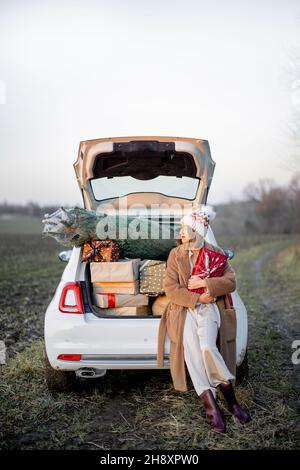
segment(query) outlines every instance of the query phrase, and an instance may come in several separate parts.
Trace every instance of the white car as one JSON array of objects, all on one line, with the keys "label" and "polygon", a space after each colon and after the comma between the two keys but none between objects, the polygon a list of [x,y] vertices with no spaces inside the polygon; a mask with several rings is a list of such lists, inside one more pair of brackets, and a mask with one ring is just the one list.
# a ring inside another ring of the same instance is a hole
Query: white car
[{"label": "white car", "polygon": [[[213,175],[215,164],[211,157],[208,142],[199,138],[157,137],[127,137],[100,139],[81,142],[77,160],[74,166],[77,178],[83,197],[85,208],[89,209],[122,212],[125,206],[136,215],[170,221],[170,207],[172,207],[172,221],[175,225],[182,214],[182,209],[206,202]],[[60,258],[67,263],[54,296],[46,311],[44,331],[45,339],[46,381],[50,391],[69,391],[78,378],[90,379],[104,376],[108,369],[156,369],[157,338],[160,317],[150,314],[146,316],[112,316],[102,315],[100,310],[93,305],[90,272],[90,265],[81,262],[82,247],[75,247],[71,250],[60,253]],[[237,316],[237,354],[236,359],[240,382],[247,371],[247,311],[236,289],[231,295]],[[167,336],[165,347],[165,368],[169,369],[169,340]],[[210,226],[206,238],[209,243],[218,245]]]}]

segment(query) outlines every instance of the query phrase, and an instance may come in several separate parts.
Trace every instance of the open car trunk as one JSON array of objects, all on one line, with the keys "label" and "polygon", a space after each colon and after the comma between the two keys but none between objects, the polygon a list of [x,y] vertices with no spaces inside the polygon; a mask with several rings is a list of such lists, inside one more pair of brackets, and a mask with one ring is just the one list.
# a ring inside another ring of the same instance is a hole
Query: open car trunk
[{"label": "open car trunk", "polygon": [[147,307],[147,312],[140,314],[138,313],[134,315],[131,314],[129,315],[124,314],[120,315],[116,313],[111,313],[108,311],[112,309],[103,309],[96,305],[93,299],[93,285],[91,281],[89,265],[87,265],[85,280],[85,284],[87,288],[88,302],[93,313],[100,318],[120,318],[120,316],[123,318],[129,318],[134,319],[139,318],[143,319],[148,318],[160,318],[161,314],[156,313],[153,309],[153,305],[157,297],[153,296],[149,296],[149,303]]},{"label": "open car trunk", "polygon": [[[140,217],[144,220],[159,224],[160,230],[158,238],[149,237],[144,240],[135,239],[117,240],[127,249],[125,257],[165,261],[171,249],[178,243],[179,231],[179,221],[184,214],[200,204],[205,204],[206,202],[214,171],[215,163],[211,157],[207,140],[176,137],[155,137],[123,137],[100,139],[81,142],[77,159],[74,165],[78,183],[82,193],[85,207],[108,215]],[[90,266],[87,265],[86,273],[90,302],[93,298],[92,293],[93,286],[90,275]],[[148,317],[152,317],[152,304],[156,298],[150,296]],[[102,316],[101,309],[93,304],[93,310],[97,316]],[[167,236],[162,228],[168,228]],[[145,318],[144,314],[140,317]]]}]

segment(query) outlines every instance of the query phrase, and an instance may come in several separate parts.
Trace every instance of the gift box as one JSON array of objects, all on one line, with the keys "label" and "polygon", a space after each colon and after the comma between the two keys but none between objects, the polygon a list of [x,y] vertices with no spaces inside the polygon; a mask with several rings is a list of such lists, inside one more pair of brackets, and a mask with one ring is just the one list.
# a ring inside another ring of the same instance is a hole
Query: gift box
[{"label": "gift box", "polygon": [[117,262],[102,263],[92,262],[90,264],[91,274],[91,278],[92,282],[130,282],[138,280],[139,271],[139,267],[140,259],[123,260],[123,259]]},{"label": "gift box", "polygon": [[127,306],[129,307],[110,308],[104,309],[100,308],[100,313],[105,315],[126,316],[138,316],[138,315],[142,316],[146,316],[150,314],[150,310],[148,306]]},{"label": "gift box", "polygon": [[134,281],[132,282],[121,282],[117,283],[113,282],[99,282],[93,283],[93,289],[94,293],[107,293],[126,294],[137,295],[139,292],[139,281]]},{"label": "gift box", "polygon": [[[214,251],[207,248],[203,247],[199,252],[192,271],[192,276],[196,276],[202,279],[213,277],[222,277],[228,258],[225,254]],[[201,288],[191,289],[194,292],[202,294],[206,291],[206,287],[199,287]]]},{"label": "gift box", "polygon": [[169,298],[165,295],[159,295],[154,301],[152,305],[152,313],[154,316],[159,315],[163,315],[168,306],[170,302],[170,298]]},{"label": "gift box", "polygon": [[82,262],[89,262],[87,263],[96,262],[116,262],[120,259],[121,255],[121,250],[118,244],[111,240],[89,240],[84,243],[82,253],[82,259],[81,257]]},{"label": "gift box", "polygon": [[166,268],[166,262],[157,260],[144,260],[140,265],[139,271],[140,273],[140,292],[147,295],[152,296],[156,296],[164,293],[163,286]]},{"label": "gift box", "polygon": [[93,297],[95,305],[96,305],[102,308],[108,308],[136,306],[144,306],[148,305],[149,301],[149,297],[145,295],[141,294],[134,295],[128,294],[103,293],[94,293]]}]

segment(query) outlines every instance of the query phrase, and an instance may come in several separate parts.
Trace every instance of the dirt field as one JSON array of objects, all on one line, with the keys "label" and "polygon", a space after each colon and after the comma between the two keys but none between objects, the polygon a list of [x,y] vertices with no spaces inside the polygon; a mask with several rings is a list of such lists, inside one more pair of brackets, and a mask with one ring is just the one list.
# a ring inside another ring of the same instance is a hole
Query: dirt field
[{"label": "dirt field", "polygon": [[57,253],[63,249],[52,240],[42,240],[34,228],[25,235],[13,233],[12,225],[0,232],[1,265],[0,270],[0,339],[5,341],[9,356],[6,366],[1,366],[0,401],[0,449],[257,449],[295,449],[300,447],[299,414],[300,365],[293,365],[291,358],[293,352],[292,341],[300,338],[300,260],[299,241],[294,237],[288,236],[277,239],[273,237],[254,237],[218,238],[220,246],[236,248],[236,255],[231,263],[237,274],[237,289],[247,308],[249,317],[249,358],[250,372],[248,381],[237,389],[238,399],[250,409],[253,420],[243,427],[237,423],[220,402],[227,422],[227,435],[214,435],[206,423],[203,408],[189,381],[189,392],[180,393],[173,390],[169,371],[108,371],[105,378],[84,388],[80,383],[76,393],[51,397],[46,388],[43,369],[43,316],[65,265],[57,259]]}]

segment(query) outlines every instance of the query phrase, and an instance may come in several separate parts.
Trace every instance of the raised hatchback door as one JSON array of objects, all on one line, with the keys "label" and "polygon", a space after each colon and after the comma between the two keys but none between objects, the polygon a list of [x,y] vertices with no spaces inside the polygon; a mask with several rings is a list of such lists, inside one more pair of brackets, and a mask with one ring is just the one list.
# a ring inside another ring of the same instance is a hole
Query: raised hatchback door
[{"label": "raised hatchback door", "polygon": [[113,207],[120,213],[123,207],[142,205],[146,207],[157,205],[161,207],[173,205],[184,206],[205,203],[212,180],[215,164],[210,155],[209,143],[205,140],[175,137],[120,137],[94,140],[81,142],[77,160],[74,165],[78,183],[81,189],[86,209],[99,209],[99,207]]}]

